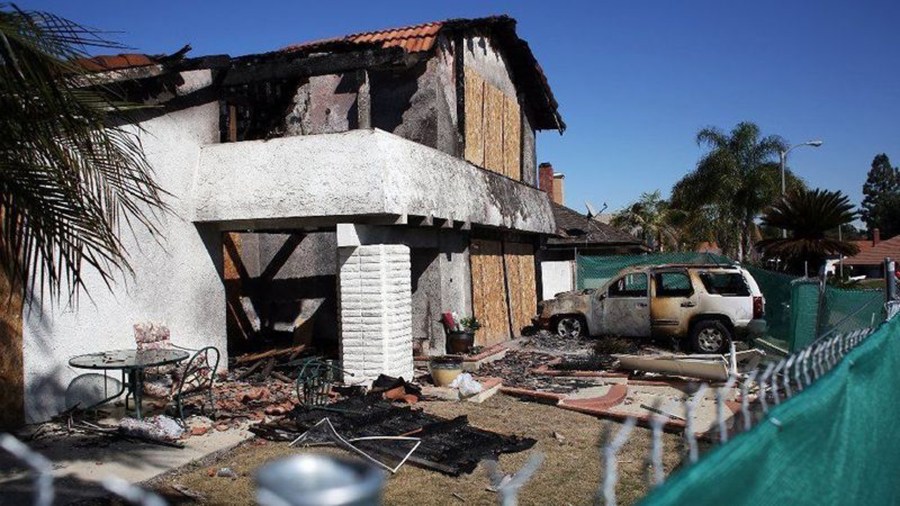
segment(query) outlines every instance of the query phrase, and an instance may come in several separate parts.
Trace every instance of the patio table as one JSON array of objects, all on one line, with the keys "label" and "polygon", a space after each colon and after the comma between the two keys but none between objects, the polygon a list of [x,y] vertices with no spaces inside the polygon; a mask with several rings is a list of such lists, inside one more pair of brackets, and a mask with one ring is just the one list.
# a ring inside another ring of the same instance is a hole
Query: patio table
[{"label": "patio table", "polygon": [[69,365],[74,368],[97,370],[121,370],[122,376],[122,386],[119,392],[94,404],[92,407],[98,406],[118,397],[128,389],[125,400],[126,411],[129,395],[135,400],[135,417],[141,420],[141,404],[145,369],[178,363],[190,357],[187,351],[171,349],[143,350],[127,349],[101,352],[75,356],[69,360]]}]

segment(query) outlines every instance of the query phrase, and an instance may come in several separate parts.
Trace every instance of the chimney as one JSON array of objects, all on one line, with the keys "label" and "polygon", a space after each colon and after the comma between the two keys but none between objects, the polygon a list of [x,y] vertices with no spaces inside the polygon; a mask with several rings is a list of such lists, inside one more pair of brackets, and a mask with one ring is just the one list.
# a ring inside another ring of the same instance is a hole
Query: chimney
[{"label": "chimney", "polygon": [[554,202],[560,205],[564,205],[564,180],[565,176],[561,173],[553,173],[553,181],[552,192],[551,197]]},{"label": "chimney", "polygon": [[552,195],[553,195],[554,171],[552,166],[549,162],[544,162],[539,165],[539,179],[538,186],[540,190]]},{"label": "chimney", "polygon": [[880,235],[880,229],[878,228],[874,228],[872,232],[872,245],[874,246],[881,242]]}]

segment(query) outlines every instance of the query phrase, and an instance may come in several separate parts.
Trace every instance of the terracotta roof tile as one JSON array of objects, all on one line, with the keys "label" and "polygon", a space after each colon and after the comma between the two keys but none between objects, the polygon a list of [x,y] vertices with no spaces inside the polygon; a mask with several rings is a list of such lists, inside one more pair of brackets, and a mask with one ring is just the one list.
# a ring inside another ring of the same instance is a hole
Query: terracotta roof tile
[{"label": "terracotta roof tile", "polygon": [[444,24],[443,22],[431,22],[418,25],[352,34],[341,37],[310,42],[293,45],[283,48],[283,51],[294,51],[313,50],[320,47],[336,43],[367,44],[375,45],[382,48],[395,47],[400,47],[411,53],[428,51],[432,49],[439,33]]},{"label": "terracotta roof tile", "polygon": [[75,64],[80,66],[90,72],[95,72],[115,70],[119,70],[128,68],[152,65],[159,63],[156,59],[146,54],[120,54],[116,55],[103,55],[90,58],[81,58],[74,60]]},{"label": "terracotta roof tile", "polygon": [[863,249],[861,247],[861,252],[852,257],[846,258],[842,261],[846,265],[877,265],[882,263],[885,257],[889,257],[893,259],[900,259],[900,234],[890,239],[884,240],[873,246]]}]

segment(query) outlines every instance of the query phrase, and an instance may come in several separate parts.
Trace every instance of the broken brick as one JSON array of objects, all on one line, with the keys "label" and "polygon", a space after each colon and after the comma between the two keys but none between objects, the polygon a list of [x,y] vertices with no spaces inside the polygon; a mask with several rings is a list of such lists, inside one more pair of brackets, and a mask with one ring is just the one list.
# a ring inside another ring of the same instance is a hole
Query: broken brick
[{"label": "broken brick", "polygon": [[382,394],[384,398],[390,400],[401,400],[407,394],[405,389],[402,385],[397,387],[396,387],[386,391]]},{"label": "broken brick", "polygon": [[200,436],[204,435],[209,431],[210,427],[208,426],[195,426],[191,428],[190,432],[192,436]]}]

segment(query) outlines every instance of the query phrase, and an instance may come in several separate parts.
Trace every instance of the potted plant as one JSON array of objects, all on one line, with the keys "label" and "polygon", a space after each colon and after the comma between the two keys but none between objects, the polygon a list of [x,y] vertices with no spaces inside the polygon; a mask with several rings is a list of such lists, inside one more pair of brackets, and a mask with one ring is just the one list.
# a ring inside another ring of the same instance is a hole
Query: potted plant
[{"label": "potted plant", "polygon": [[445,355],[441,356],[432,357],[429,362],[429,369],[434,385],[440,387],[445,387],[450,385],[456,377],[460,375],[463,370],[462,365],[463,361],[463,357],[459,355]]},{"label": "potted plant", "polygon": [[476,331],[482,327],[482,325],[475,316],[460,319],[453,330],[448,331],[447,340],[447,353],[469,353],[474,343],[474,336]]}]

